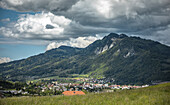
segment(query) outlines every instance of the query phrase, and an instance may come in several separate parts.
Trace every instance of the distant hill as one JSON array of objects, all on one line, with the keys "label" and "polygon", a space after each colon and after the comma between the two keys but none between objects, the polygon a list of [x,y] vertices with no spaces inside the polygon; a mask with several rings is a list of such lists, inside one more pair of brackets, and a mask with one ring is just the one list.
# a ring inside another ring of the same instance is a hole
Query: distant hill
[{"label": "distant hill", "polygon": [[68,77],[73,74],[87,74],[91,77],[96,78],[100,78],[104,77],[109,78],[115,78],[115,83],[120,84],[143,84],[160,81],[170,81],[170,47],[151,40],[142,39],[138,37],[129,37],[123,33],[119,35],[114,33],[110,33],[109,35],[104,37],[102,40],[98,40],[88,46],[88,47],[80,49],[81,48],[75,48],[66,46],[62,46],[58,48],[50,50],[44,53],[21,60],[8,63],[0,64],[0,78],[7,80],[17,80],[22,81],[41,78],[55,76],[64,77]]}]

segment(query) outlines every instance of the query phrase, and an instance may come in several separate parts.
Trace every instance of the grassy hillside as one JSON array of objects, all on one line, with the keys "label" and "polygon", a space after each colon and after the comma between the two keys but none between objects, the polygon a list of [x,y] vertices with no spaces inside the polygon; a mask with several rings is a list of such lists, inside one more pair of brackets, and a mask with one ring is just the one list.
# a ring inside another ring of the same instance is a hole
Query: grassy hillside
[{"label": "grassy hillside", "polygon": [[170,83],[165,83],[167,84],[162,84],[145,88],[139,89],[129,90],[125,90],[109,93],[92,94],[88,94],[84,96],[56,96],[34,97],[19,97],[5,98],[0,100],[0,105],[170,105]]}]

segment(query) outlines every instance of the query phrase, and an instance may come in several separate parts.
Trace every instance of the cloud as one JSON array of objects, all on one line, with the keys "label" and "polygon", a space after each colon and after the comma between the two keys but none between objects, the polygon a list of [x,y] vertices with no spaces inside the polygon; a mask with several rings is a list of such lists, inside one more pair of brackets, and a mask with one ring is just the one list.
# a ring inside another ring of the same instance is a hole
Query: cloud
[{"label": "cloud", "polygon": [[9,9],[25,12],[30,11],[54,11],[52,10],[59,11],[65,11],[72,7],[72,5],[73,5],[78,1],[80,0],[1,0],[0,3],[0,7],[4,8]]},{"label": "cloud", "polygon": [[0,38],[0,44],[23,44],[36,45],[45,45],[49,44],[50,41],[46,40],[36,40],[22,39],[15,39],[6,37],[4,38]]},{"label": "cloud", "polygon": [[4,18],[6,19],[1,19],[0,21],[3,22],[9,22],[10,20],[10,18]]},{"label": "cloud", "polygon": [[[35,11],[33,12],[42,11],[46,11],[41,14],[27,15],[20,17],[16,24],[14,25],[14,29],[3,27],[0,28],[0,32],[6,32],[2,34],[6,37],[25,38],[44,40],[54,40],[58,41],[63,40],[70,40],[70,38],[86,37],[102,33],[108,33],[112,32],[123,33],[131,35],[137,35],[141,37],[148,38],[159,41],[166,44],[170,43],[169,39],[169,35],[167,35],[170,29],[169,24],[170,26],[170,1],[168,0],[108,0],[48,0],[50,1],[44,0],[35,0],[37,1],[29,0],[0,0],[0,6],[3,8],[12,9],[18,11]],[[55,17],[54,19],[50,17]]]},{"label": "cloud", "polygon": [[[103,32],[106,32],[111,31],[109,32],[125,33],[131,35],[139,35],[140,37],[144,37],[146,38],[152,35],[152,39],[155,40],[162,42],[170,43],[169,38],[169,36],[163,33],[155,34],[161,31],[162,32],[169,24],[170,26],[170,1],[168,0],[149,0],[151,1],[145,0],[97,0],[93,1],[89,0],[82,0],[84,1],[80,1],[73,6],[72,7],[72,8],[65,12],[52,12],[55,14],[59,14],[63,15],[68,18],[72,18],[73,20],[77,22],[81,25],[85,27],[88,26],[104,29]],[[158,37],[165,37],[160,39],[156,37],[160,36]],[[94,33],[98,31],[96,31],[92,30]],[[85,32],[88,33],[88,31]]]},{"label": "cloud", "polygon": [[57,41],[64,40],[68,40],[71,38],[85,37],[93,35],[100,33],[107,33],[115,31],[115,29],[113,28],[94,27],[90,26],[84,26],[80,24],[79,23],[64,17],[65,16],[57,16],[50,12],[46,13],[47,12],[41,12],[43,13],[38,13],[34,15],[28,14],[24,15],[20,15],[19,19],[15,23],[11,23],[9,26],[11,27],[0,27],[0,31],[1,35],[2,36],[6,38],[12,38],[22,40],[28,39],[39,40],[59,40]]},{"label": "cloud", "polygon": [[2,63],[6,63],[11,61],[11,59],[7,57],[0,57],[0,65]]},{"label": "cloud", "polygon": [[[74,5],[71,9],[64,13],[60,13],[70,18],[73,17],[75,21],[77,21],[82,25],[88,25],[97,27],[114,28],[118,29],[119,32],[136,32],[145,30],[149,28],[154,28],[170,24],[170,7],[170,1],[168,0],[150,0],[152,1],[144,0],[97,0],[93,1],[89,0],[83,0],[85,1],[81,1]],[[56,14],[58,13],[57,11]]]},{"label": "cloud", "polygon": [[166,26],[168,27],[165,27],[162,29],[155,32],[154,35],[148,36],[149,39],[155,40],[167,45],[170,46],[170,33],[169,35],[170,31],[170,25]]},{"label": "cloud", "polygon": [[95,36],[81,37],[75,38],[71,38],[68,40],[60,42],[53,42],[48,45],[46,49],[46,50],[50,50],[56,48],[57,48],[63,45],[68,46],[82,48],[88,47],[87,46],[92,43],[96,40],[100,39],[103,37],[101,35],[97,35]]},{"label": "cloud", "polygon": [[61,34],[64,32],[64,28],[70,24],[71,22],[71,20],[66,18],[63,16],[57,16],[49,12],[47,13],[41,12],[43,13],[38,13],[34,15],[26,14],[28,15],[21,15],[18,20],[15,24],[11,24],[12,27],[2,27],[1,26],[0,31],[4,37],[9,37],[21,39],[43,39],[47,40],[54,39],[59,39],[66,38]]}]

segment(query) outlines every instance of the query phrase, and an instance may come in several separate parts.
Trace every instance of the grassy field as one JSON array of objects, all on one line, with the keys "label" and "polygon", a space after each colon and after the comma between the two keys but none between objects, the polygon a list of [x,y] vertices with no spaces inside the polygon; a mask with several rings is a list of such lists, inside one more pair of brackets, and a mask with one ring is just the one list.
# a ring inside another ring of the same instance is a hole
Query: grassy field
[{"label": "grassy field", "polygon": [[82,96],[52,96],[34,97],[16,97],[0,99],[0,105],[170,105],[170,83],[165,83],[167,84],[163,84],[152,86],[145,88],[129,90],[125,90],[109,93],[105,93],[89,94]]},{"label": "grassy field", "polygon": [[90,76],[87,74],[82,75],[84,74],[79,75],[81,74],[73,74],[69,75],[74,77],[62,78],[58,76],[54,76],[45,78],[41,78],[30,81],[27,81],[27,83],[33,82],[31,83],[36,82],[43,80],[47,80],[56,79],[61,79],[59,80],[64,79],[68,79],[72,80],[75,79],[79,79],[88,78]]}]

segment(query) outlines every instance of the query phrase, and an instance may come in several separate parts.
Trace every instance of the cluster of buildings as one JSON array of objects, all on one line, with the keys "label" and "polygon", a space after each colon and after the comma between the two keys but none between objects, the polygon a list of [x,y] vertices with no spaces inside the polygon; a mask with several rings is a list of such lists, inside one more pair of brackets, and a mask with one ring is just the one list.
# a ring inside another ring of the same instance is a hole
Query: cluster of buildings
[{"label": "cluster of buildings", "polygon": [[20,90],[0,90],[0,98],[1,98],[5,97],[4,93],[5,95],[6,93],[6,97],[16,96],[25,95],[29,94],[30,93]]},{"label": "cluster of buildings", "polygon": [[75,80],[81,82],[79,83],[58,83],[58,81],[47,82],[43,82],[39,84],[34,83],[28,84],[19,90],[4,90],[0,91],[1,95],[3,93],[10,93],[14,95],[20,94],[21,95],[55,95],[62,95],[60,94],[67,95],[85,95],[84,91],[85,92],[92,92],[96,93],[105,92],[112,92],[116,90],[117,89],[122,89],[120,90],[127,89],[133,89],[147,87],[150,85],[135,86],[137,85],[117,85],[113,84],[114,80],[112,79],[92,79],[84,78],[86,79]]},{"label": "cluster of buildings", "polygon": [[40,88],[42,88],[42,92],[43,92],[47,89],[60,91],[64,92],[65,91],[79,91],[86,90],[88,92],[100,92],[105,89],[109,90],[110,88],[110,90],[119,89],[133,89],[147,87],[150,85],[135,86],[137,85],[110,85],[107,83],[103,84],[99,83],[90,83],[86,82],[78,84],[76,83],[63,83],[51,82],[53,83],[49,83],[46,87],[44,86]]}]

